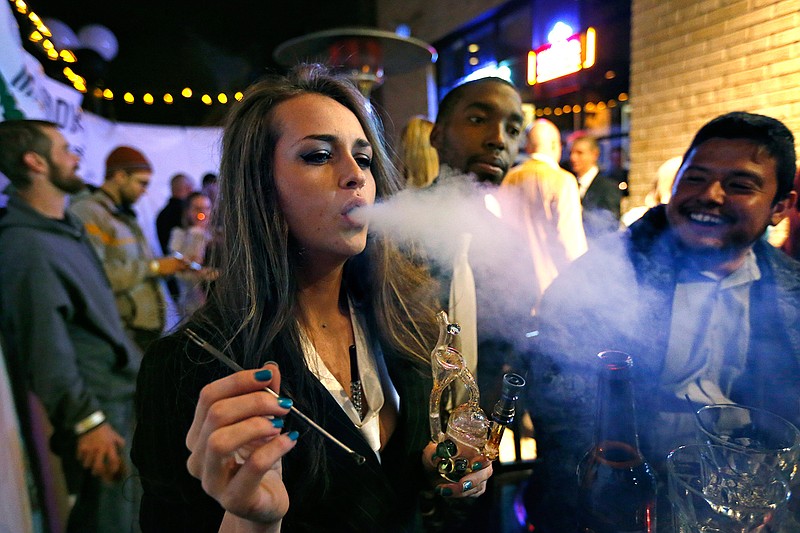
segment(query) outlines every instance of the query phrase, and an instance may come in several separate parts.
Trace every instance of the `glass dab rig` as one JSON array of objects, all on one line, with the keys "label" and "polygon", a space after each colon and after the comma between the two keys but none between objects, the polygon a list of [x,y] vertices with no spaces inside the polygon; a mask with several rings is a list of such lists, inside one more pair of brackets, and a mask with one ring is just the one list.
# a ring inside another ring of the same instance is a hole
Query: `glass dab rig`
[{"label": "glass dab rig", "polygon": [[[456,481],[472,471],[472,466],[477,457],[482,455],[493,461],[499,456],[499,445],[504,429],[513,421],[515,413],[515,402],[526,380],[515,373],[504,374],[501,397],[495,406],[490,420],[479,406],[480,393],[475,378],[467,367],[461,353],[452,345],[461,328],[458,324],[450,323],[447,314],[441,310],[437,315],[440,331],[438,341],[431,353],[431,363],[433,378],[433,386],[430,397],[429,416],[431,436],[437,447],[433,458],[440,475],[450,481]],[[445,430],[442,426],[442,397],[445,390],[458,379],[467,390],[467,400],[450,411]]]}]

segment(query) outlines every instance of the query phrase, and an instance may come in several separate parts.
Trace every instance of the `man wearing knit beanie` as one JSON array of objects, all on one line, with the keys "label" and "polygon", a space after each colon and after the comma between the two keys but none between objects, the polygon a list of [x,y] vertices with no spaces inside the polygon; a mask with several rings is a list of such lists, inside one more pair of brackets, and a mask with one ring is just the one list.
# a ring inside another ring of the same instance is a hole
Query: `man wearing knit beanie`
[{"label": "man wearing knit beanie", "polygon": [[186,262],[173,257],[155,258],[132,209],[133,204],[145,193],[152,176],[152,167],[148,159],[138,149],[127,146],[119,146],[110,153],[106,160],[105,182],[94,193],[75,202],[71,209],[83,221],[90,239],[102,262],[114,292],[118,309],[129,334],[144,351],[151,342],[159,337],[165,325],[165,300],[159,279],[189,268]]}]

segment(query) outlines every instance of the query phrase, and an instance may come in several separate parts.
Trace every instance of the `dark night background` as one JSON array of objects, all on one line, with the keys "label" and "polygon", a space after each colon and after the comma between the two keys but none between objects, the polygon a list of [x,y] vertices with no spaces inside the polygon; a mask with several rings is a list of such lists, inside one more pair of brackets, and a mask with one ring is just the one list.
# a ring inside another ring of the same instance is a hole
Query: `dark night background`
[{"label": "dark night background", "polygon": [[[227,106],[216,104],[216,94],[226,92],[229,97],[266,72],[284,70],[272,58],[273,49],[286,40],[309,33],[337,27],[374,26],[375,10],[373,0],[325,1],[257,1],[229,0],[225,2],[202,2],[183,0],[164,2],[145,0],[134,2],[93,2],[86,0],[32,0],[28,7],[43,19],[55,18],[69,25],[76,34],[86,24],[102,24],[114,33],[119,43],[119,53],[104,69],[102,81],[115,92],[114,101],[86,102],[83,106],[111,119],[132,122],[191,125],[217,125]],[[46,65],[52,62],[27,41],[30,23],[17,13],[25,46]],[[95,63],[79,54],[79,60],[74,70],[85,77],[91,73],[85,69]],[[137,103],[127,105],[121,98],[126,90],[137,96]],[[180,96],[180,91],[187,86],[193,89],[195,96],[189,102]],[[146,91],[154,95],[155,103],[147,106],[140,99]],[[200,102],[199,95],[210,94],[215,102],[210,107]],[[166,91],[175,97],[175,104],[166,105],[161,98]],[[56,72],[47,72],[57,79],[64,79],[60,72],[61,66]]]}]

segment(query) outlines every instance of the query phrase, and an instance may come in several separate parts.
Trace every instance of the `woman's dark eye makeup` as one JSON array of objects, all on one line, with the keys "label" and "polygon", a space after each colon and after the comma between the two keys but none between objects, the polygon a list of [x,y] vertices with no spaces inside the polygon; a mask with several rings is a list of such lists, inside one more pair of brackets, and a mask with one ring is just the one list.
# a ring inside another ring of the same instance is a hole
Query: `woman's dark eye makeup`
[{"label": "woman's dark eye makeup", "polygon": [[357,162],[360,168],[365,169],[370,168],[371,164],[371,157],[365,154],[357,154],[353,156]]},{"label": "woman's dark eye makeup", "polygon": [[[317,150],[301,154],[300,157],[307,163],[315,165],[321,165],[327,162],[333,158],[333,154],[327,150]],[[360,168],[365,169],[369,168],[371,165],[371,156],[366,154],[358,153],[352,156],[356,161]]]},{"label": "woman's dark eye makeup", "polygon": [[300,156],[305,162],[312,164],[322,164],[326,162],[332,158],[332,154],[326,150],[316,150],[311,152],[305,153]]}]

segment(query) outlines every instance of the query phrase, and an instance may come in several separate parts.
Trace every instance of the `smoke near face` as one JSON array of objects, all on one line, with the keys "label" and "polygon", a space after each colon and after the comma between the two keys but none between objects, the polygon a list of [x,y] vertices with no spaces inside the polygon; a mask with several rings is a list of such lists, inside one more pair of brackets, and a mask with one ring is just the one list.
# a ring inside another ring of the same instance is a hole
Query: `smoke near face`
[{"label": "smoke near face", "polygon": [[[451,265],[460,235],[465,232],[473,234],[470,257],[473,268],[496,266],[497,252],[519,244],[517,232],[512,229],[510,213],[503,213],[503,201],[496,186],[476,182],[472,176],[465,175],[451,177],[428,188],[418,189],[407,189],[380,203],[355,210],[349,215],[354,219],[368,223],[370,232],[388,237],[399,245],[414,243],[420,245],[437,266],[445,268]],[[487,203],[492,210],[487,209]],[[497,217],[498,205],[500,211]]]},{"label": "smoke near face", "polygon": [[435,270],[450,272],[456,251],[464,233],[471,234],[469,261],[475,278],[478,302],[479,333],[509,337],[515,341],[525,339],[522,321],[530,317],[536,285],[529,252],[523,235],[516,221],[517,213],[512,196],[492,184],[478,183],[470,176],[455,176],[437,181],[432,187],[424,189],[407,189],[380,203],[354,211],[350,217],[368,223],[371,233],[385,236],[401,246],[413,244],[422,249]]}]

